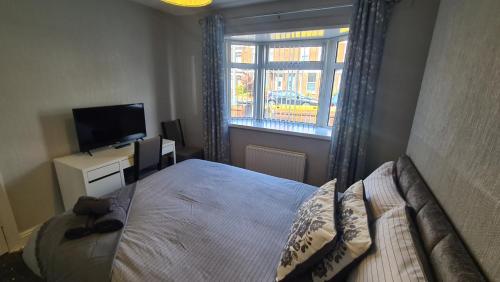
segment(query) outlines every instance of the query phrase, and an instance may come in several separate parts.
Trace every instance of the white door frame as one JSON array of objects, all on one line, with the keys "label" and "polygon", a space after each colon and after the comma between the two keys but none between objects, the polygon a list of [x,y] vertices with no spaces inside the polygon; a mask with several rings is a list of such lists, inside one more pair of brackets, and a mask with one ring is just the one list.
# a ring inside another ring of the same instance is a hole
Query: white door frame
[{"label": "white door frame", "polygon": [[12,210],[5,187],[2,174],[0,172],[0,225],[4,234],[0,234],[1,238],[5,236],[4,240],[0,239],[0,254],[3,250],[4,246],[2,246],[3,241],[5,241],[8,251],[13,251],[19,248],[19,244],[20,240],[17,226]]}]

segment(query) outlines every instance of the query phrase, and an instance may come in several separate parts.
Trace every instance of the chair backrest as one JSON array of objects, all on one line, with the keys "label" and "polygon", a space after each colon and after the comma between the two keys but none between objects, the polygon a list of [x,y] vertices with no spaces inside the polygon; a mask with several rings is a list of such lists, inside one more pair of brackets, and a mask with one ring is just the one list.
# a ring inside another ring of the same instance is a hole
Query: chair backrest
[{"label": "chair backrest", "polygon": [[138,180],[145,169],[151,168],[160,169],[161,163],[162,139],[163,141],[162,135],[156,137],[134,142],[134,169],[135,179]]},{"label": "chair backrest", "polygon": [[180,119],[164,122],[161,123],[164,137],[167,139],[175,141],[176,147],[181,148],[185,147],[185,142],[182,129]]}]

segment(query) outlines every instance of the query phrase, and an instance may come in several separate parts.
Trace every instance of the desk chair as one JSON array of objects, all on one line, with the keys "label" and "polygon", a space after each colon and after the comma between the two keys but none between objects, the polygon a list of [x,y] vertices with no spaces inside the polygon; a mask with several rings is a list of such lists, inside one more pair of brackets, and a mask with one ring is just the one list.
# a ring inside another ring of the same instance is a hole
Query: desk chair
[{"label": "desk chair", "polygon": [[145,177],[161,169],[161,163],[162,139],[163,141],[162,135],[148,139],[134,142],[134,180],[136,181]]},{"label": "desk chair", "polygon": [[164,137],[167,139],[175,141],[176,149],[176,154],[177,162],[180,162],[184,160],[191,159],[203,159],[203,148],[189,147],[186,146],[180,121],[181,120],[177,119],[176,120],[164,122],[161,123]]}]

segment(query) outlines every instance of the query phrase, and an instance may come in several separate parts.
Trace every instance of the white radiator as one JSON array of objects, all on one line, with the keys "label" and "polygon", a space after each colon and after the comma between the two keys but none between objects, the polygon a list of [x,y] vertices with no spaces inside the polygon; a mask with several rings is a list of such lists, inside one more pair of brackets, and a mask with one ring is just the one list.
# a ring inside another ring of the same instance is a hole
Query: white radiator
[{"label": "white radiator", "polygon": [[270,175],[289,179],[302,182],[304,181],[306,154],[297,152],[287,151],[279,149],[263,147],[254,145],[247,145],[246,149],[245,166],[247,169],[263,173]]}]

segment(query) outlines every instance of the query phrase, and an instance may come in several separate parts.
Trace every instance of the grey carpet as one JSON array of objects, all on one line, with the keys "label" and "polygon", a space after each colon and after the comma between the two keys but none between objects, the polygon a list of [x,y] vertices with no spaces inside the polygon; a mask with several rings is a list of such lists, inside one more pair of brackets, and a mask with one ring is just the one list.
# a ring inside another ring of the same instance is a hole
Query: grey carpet
[{"label": "grey carpet", "polygon": [[22,252],[17,252],[13,253],[7,254],[0,256],[0,282],[25,281],[43,281],[32,273],[30,269],[24,264],[22,257]]}]

